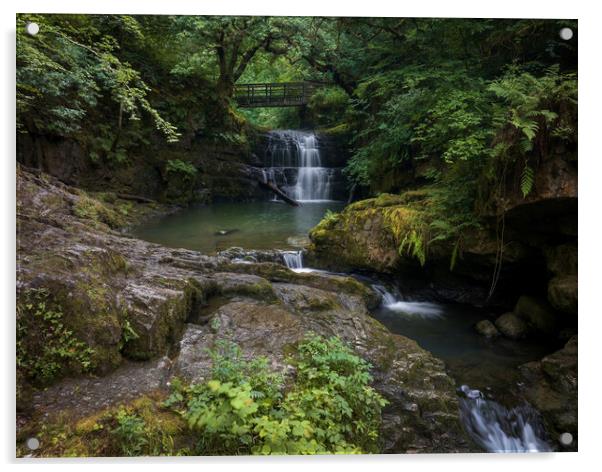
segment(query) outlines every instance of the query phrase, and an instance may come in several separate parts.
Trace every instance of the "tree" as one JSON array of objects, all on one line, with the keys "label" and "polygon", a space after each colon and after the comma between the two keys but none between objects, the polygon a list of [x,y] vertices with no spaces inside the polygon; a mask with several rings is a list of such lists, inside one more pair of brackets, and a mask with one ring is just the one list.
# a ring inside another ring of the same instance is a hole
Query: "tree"
[{"label": "tree", "polygon": [[187,70],[191,73],[198,73],[199,69],[208,72],[213,68],[217,71],[216,86],[216,91],[221,98],[226,100],[232,96],[235,82],[240,78],[251,61],[259,51],[266,51],[276,54],[284,54],[286,50],[283,40],[285,36],[283,28],[286,24],[285,19],[269,17],[215,17],[191,16],[177,18],[179,37],[184,43],[184,56],[177,69],[180,71]]}]

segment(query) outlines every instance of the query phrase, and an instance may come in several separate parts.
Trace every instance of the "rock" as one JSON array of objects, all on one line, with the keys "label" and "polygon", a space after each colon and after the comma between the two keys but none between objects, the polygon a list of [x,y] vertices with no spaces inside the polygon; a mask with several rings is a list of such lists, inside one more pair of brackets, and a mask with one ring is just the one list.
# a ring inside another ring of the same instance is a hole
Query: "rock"
[{"label": "rock", "polygon": [[529,296],[521,296],[518,301],[514,309],[514,313],[519,317],[526,322],[529,327],[533,332],[548,335],[554,335],[558,328],[557,316],[553,309],[546,300],[541,299]]},{"label": "rock", "polygon": [[[205,378],[209,372],[210,359],[207,352],[220,338],[237,342],[246,356],[266,355],[273,369],[286,368],[286,356],[291,346],[310,332],[326,336],[338,336],[372,365],[373,385],[389,402],[384,411],[382,424],[383,452],[466,452],[472,449],[461,426],[454,383],[447,374],[443,363],[410,339],[392,334],[369,314],[368,307],[379,303],[379,297],[369,288],[352,277],[322,273],[295,273],[279,263],[263,262],[233,263],[230,258],[222,256],[209,257],[193,251],[168,248],[123,236],[103,224],[78,216],[72,208],[85,193],[18,170],[17,200],[18,226],[18,291],[44,286],[64,308],[66,326],[95,351],[98,378],[82,377],[60,380],[45,392],[36,392],[33,418],[39,418],[45,410],[61,415],[82,404],[87,409],[102,409],[128,398],[167,388],[166,378],[177,373],[193,381]],[[123,358],[141,359],[160,358],[168,354],[176,357],[171,361],[132,362]],[[22,399],[30,398],[29,393],[23,390]]]},{"label": "rock", "polygon": [[225,236],[230,234],[235,233],[239,231],[238,229],[228,229],[226,230],[219,230],[214,233],[215,236]]},{"label": "rock", "polygon": [[555,275],[576,275],[578,272],[578,252],[576,244],[565,244],[546,248],[544,252],[546,257],[546,262],[548,270]]},{"label": "rock", "polygon": [[545,357],[540,361],[536,361],[525,364],[519,368],[524,380],[523,388],[526,399],[539,410],[543,417],[548,433],[552,439],[558,439],[562,433],[567,432],[573,434],[574,442],[568,446],[559,444],[560,450],[577,450],[577,428],[578,418],[577,414],[578,402],[577,394],[578,388],[577,366],[578,346],[577,336],[575,334],[566,344],[563,349]]},{"label": "rock", "polygon": [[505,336],[512,339],[520,339],[526,337],[528,332],[528,328],[524,321],[522,320],[513,313],[505,313],[495,320],[495,325],[500,332]]},{"label": "rock", "polygon": [[[305,259],[310,266],[338,271],[361,270],[395,275],[401,278],[423,279],[437,285],[440,297],[452,301],[483,304],[487,298],[491,283],[491,274],[496,263],[498,245],[495,234],[485,229],[469,229],[463,233],[461,257],[457,258],[455,268],[450,272],[450,263],[456,242],[452,239],[435,240],[428,244],[428,253],[422,262],[408,245],[408,241],[418,238],[415,231],[432,216],[423,213],[423,208],[428,207],[429,193],[418,189],[400,195],[382,194],[378,197],[359,201],[347,206],[341,213],[324,218],[319,224],[310,231],[310,242]],[[502,289],[506,285],[518,285],[527,272],[524,267],[529,252],[519,241],[508,241],[503,252],[503,269],[498,287]],[[505,301],[508,297],[502,294],[500,298]],[[522,277],[515,277],[516,272]],[[423,206],[416,203],[424,202]]]},{"label": "rock", "polygon": [[577,315],[578,309],[578,286],[577,275],[567,275],[563,276],[557,276],[551,279],[548,285],[548,299],[551,305],[558,310],[568,314]]},{"label": "rock", "polygon": [[480,320],[475,326],[476,331],[480,334],[488,338],[498,337],[500,333],[493,323],[488,320]]},{"label": "rock", "polygon": [[210,324],[219,327],[214,331],[208,326],[188,326],[180,344],[180,353],[176,361],[175,374],[193,381],[205,380],[211,365],[211,360],[206,348],[214,345],[217,339],[227,339],[238,344],[246,357],[267,356],[273,369],[280,370],[287,368],[286,353],[310,331],[327,337],[337,335],[373,365],[374,386],[390,402],[383,415],[384,452],[398,452],[455,451],[468,450],[469,446],[458,423],[458,408],[453,381],[447,376],[443,363],[409,339],[389,333],[384,327],[370,316],[361,297],[352,294],[328,291],[292,284],[272,284],[281,304],[272,304],[242,298],[223,305],[216,311]]}]

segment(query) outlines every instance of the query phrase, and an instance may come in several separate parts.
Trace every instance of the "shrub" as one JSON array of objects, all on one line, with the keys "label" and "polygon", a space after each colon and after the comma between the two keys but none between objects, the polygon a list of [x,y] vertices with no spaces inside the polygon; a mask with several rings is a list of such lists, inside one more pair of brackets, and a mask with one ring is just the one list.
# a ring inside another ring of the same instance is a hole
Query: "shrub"
[{"label": "shrub", "polygon": [[180,204],[187,204],[194,198],[194,187],[198,171],[192,163],[183,161],[179,159],[171,159],[167,161],[164,174],[167,185],[165,196],[168,201]]},{"label": "shrub", "polygon": [[143,419],[134,414],[129,414],[125,409],[121,408],[117,413],[115,417],[118,426],[111,432],[117,441],[121,449],[122,454],[126,456],[137,456],[141,454],[148,441],[146,437],[145,428],[145,423]]},{"label": "shrub", "polygon": [[91,358],[94,352],[88,345],[75,337],[72,331],[63,324],[63,314],[60,307],[50,302],[48,290],[43,289],[29,289],[21,294],[17,304],[17,335],[16,352],[17,368],[24,376],[26,380],[38,385],[48,384],[69,371],[84,372],[89,371],[92,366]]},{"label": "shrub", "polygon": [[370,385],[369,365],[356,355],[337,338],[325,339],[312,335],[300,344],[289,360],[297,368],[296,376],[289,378],[269,370],[267,359],[244,360],[238,346],[222,341],[211,354],[213,361],[211,379],[203,383],[185,386],[178,382],[173,383],[174,392],[165,404],[178,410],[199,437],[197,454],[300,454],[377,452],[381,409],[387,403]]}]

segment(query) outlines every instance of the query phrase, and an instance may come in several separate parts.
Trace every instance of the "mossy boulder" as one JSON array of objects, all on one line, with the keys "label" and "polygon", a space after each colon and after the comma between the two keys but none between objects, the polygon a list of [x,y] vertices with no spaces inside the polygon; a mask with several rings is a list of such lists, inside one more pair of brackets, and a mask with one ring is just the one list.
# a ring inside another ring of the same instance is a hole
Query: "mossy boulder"
[{"label": "mossy boulder", "polygon": [[506,313],[497,318],[495,322],[495,327],[505,336],[511,339],[521,339],[527,336],[528,332],[528,327],[525,322],[513,313]]},{"label": "mossy boulder", "polygon": [[[360,270],[389,274],[403,278],[421,277],[437,286],[441,296],[457,301],[483,303],[491,284],[491,274],[499,261],[499,243],[494,232],[475,226],[464,228],[461,233],[455,234],[450,223],[439,219],[434,219],[432,189],[407,191],[399,195],[387,194],[353,203],[337,214],[328,213],[309,233],[310,241],[305,259],[308,265],[339,271]],[[501,279],[498,292],[502,293],[506,288],[517,284],[515,274],[525,273],[521,266],[528,257],[529,253],[525,246],[516,241],[507,241],[502,256]]]},{"label": "mossy boulder", "polygon": [[557,440],[562,433],[568,432],[573,435],[574,441],[571,445],[558,444],[559,450],[577,451],[578,432],[577,428],[578,420],[578,370],[578,340],[576,335],[571,337],[564,347],[558,351],[545,357],[540,361],[536,361],[525,364],[519,368],[524,380],[523,390],[527,400],[541,412],[547,430],[553,440]]},{"label": "mossy boulder", "polygon": [[478,333],[487,338],[494,338],[500,335],[500,333],[494,324],[489,320],[482,320],[475,324],[475,329]]},{"label": "mossy boulder", "polygon": [[400,196],[384,194],[376,198],[359,201],[345,208],[340,214],[327,216],[309,234],[311,243],[308,249],[308,260],[318,260],[321,265],[335,269],[361,268],[381,272],[393,272],[403,263],[417,264],[419,262],[405,257],[399,246],[407,234],[416,229],[418,213],[403,204]]},{"label": "mossy boulder", "polygon": [[545,299],[529,296],[521,296],[515,305],[514,313],[526,323],[532,332],[547,335],[554,335],[558,329],[558,323],[557,314],[553,308]]},{"label": "mossy boulder", "polygon": [[558,276],[551,279],[548,285],[548,299],[550,303],[555,309],[568,314],[576,315],[578,311],[578,282],[577,275],[567,275],[563,276]]},{"label": "mossy boulder", "polygon": [[554,275],[576,275],[578,271],[578,252],[577,245],[568,243],[560,245],[548,247],[545,250],[546,261],[548,270]]}]

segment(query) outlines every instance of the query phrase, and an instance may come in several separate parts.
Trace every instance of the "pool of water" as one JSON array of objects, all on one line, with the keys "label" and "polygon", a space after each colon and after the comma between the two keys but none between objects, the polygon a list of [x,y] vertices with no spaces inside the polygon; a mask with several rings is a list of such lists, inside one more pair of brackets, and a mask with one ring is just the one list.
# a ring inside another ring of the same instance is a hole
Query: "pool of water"
[{"label": "pool of water", "polygon": [[345,203],[334,201],[304,202],[301,207],[293,207],[280,202],[266,201],[243,203],[220,203],[190,208],[177,213],[151,221],[132,230],[136,237],[170,247],[192,249],[208,254],[213,254],[217,251],[236,246],[248,249],[293,249],[303,246],[306,241],[309,230],[321,220],[327,210],[340,211]]},{"label": "pool of water", "polygon": [[491,340],[484,338],[475,331],[474,326],[477,322],[486,318],[488,313],[482,309],[458,304],[444,304],[422,301],[390,300],[373,312],[373,316],[383,323],[392,332],[403,335],[414,340],[422,347],[431,352],[445,362],[450,373],[459,385],[464,384],[483,391],[495,391],[498,397],[507,396],[506,400],[512,402],[513,392],[520,378],[517,367],[529,361],[538,360],[559,347],[546,343],[525,341],[517,342],[502,337]]}]

